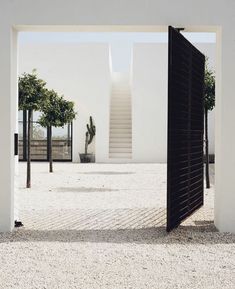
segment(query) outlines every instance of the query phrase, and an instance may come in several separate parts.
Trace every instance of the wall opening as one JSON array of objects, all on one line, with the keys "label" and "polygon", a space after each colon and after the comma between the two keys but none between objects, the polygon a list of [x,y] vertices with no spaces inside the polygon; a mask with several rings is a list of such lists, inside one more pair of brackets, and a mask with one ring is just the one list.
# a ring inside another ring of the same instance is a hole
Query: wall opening
[{"label": "wall opening", "polygon": [[[140,163],[148,162],[157,163],[166,163],[166,144],[161,146],[164,147],[163,151],[157,146],[156,151],[162,153],[162,159],[153,159],[153,155],[151,152],[148,160],[144,160],[145,152],[149,151],[149,144],[153,139],[153,132],[156,133],[156,123],[153,122],[152,117],[154,114],[158,119],[161,111],[163,112],[161,121],[156,122],[158,126],[164,129],[164,125],[162,123],[166,122],[167,112],[166,114],[167,96],[167,69],[164,72],[160,71],[154,75],[154,69],[161,67],[156,65],[151,67],[153,68],[146,74],[146,68],[152,63],[151,55],[154,55],[154,52],[159,56],[157,45],[161,45],[163,53],[167,54],[167,41],[165,40],[167,37],[166,33],[161,33],[162,40],[158,43],[151,43],[139,40],[133,43],[131,47],[131,53],[127,52],[130,58],[129,68],[132,85],[134,81],[140,85],[142,77],[142,84],[144,83],[143,87],[131,86],[132,94],[139,93],[139,101],[143,102],[136,102],[135,110],[132,104],[132,112],[136,113],[136,108],[146,111],[146,115],[141,118],[138,116],[143,112],[139,111],[139,115],[135,115],[135,120],[140,120],[139,124],[135,123],[135,133],[132,126],[132,152],[140,158],[135,162]],[[104,175],[113,177],[116,176],[122,176],[133,177],[135,174],[140,180],[142,172],[148,171],[147,166],[141,165],[136,171],[127,166],[125,170],[124,166],[121,170],[115,171],[105,169],[97,171],[95,168],[90,171],[85,169],[78,172],[79,176],[90,176],[95,177]],[[68,187],[68,188],[60,186],[59,191],[62,193],[72,193],[79,192],[82,194],[89,192],[94,193],[94,190],[105,193],[110,192],[114,193],[120,189],[113,187],[106,188],[88,187]],[[159,83],[163,83],[164,88],[162,90],[162,99],[165,95],[164,103],[158,104],[156,98],[156,106],[159,110],[159,112],[149,111],[148,109],[154,109],[154,104],[151,100],[147,101],[143,94],[146,93],[145,89],[147,86],[149,90],[147,94],[148,96],[152,93],[152,97],[157,96],[157,90],[156,86],[154,87],[154,82],[156,82],[156,75],[159,75]],[[109,134],[107,134],[108,129],[107,123],[104,125],[103,121],[95,119],[97,127],[100,126],[107,131],[98,140],[98,144],[96,138],[96,150],[100,146],[105,147],[106,152],[102,154],[107,156],[109,152],[108,141],[106,145],[103,145],[104,138],[108,139]],[[88,105],[84,106],[82,102],[78,103],[78,111],[86,112],[89,116],[89,104],[93,103],[94,99],[92,94],[92,90],[89,89],[90,99],[88,95],[89,100]],[[97,42],[95,43],[101,51],[104,47],[106,52],[105,58],[109,59],[109,51],[110,43],[105,42],[97,44]],[[133,133],[141,139],[138,146],[144,150],[140,154],[133,146]],[[102,103],[106,116],[109,116],[108,105],[105,109],[105,104],[109,104],[110,90],[109,92],[110,87],[105,83],[107,86],[107,94],[106,103]],[[60,51],[58,52],[57,56],[67,59],[67,68],[69,72],[68,59],[68,53]],[[133,71],[134,71],[136,63],[134,63],[134,57],[139,57],[138,69],[139,73],[138,75],[134,75]],[[165,190],[166,182],[163,177],[160,181],[162,182],[158,190],[162,192]],[[109,61],[106,67],[107,76],[110,84],[110,64]],[[71,80],[77,85],[81,85],[78,77],[74,77],[74,73]],[[151,82],[153,86],[155,90],[153,94],[150,89],[150,83],[149,75],[152,75]],[[157,172],[159,176],[165,174],[166,167]],[[83,42],[81,45],[83,49],[87,51],[87,42]],[[149,115],[149,125],[144,125],[142,120],[146,120]],[[159,216],[164,219],[164,210],[161,210],[164,206],[159,209],[161,213]],[[142,132],[148,132],[151,137],[144,136],[140,131],[142,128]],[[68,95],[74,95],[71,86],[68,90]],[[51,85],[56,83],[55,74],[51,81]],[[139,195],[139,200],[142,207],[143,203],[142,196]],[[88,64],[91,65],[91,71],[94,66],[94,63],[89,63],[89,58],[85,58],[88,59]],[[74,128],[79,130],[79,124],[74,123]],[[96,78],[97,74],[91,76],[91,80],[97,80]],[[148,105],[147,109],[145,110],[143,105],[144,105],[145,101]],[[156,172],[157,166],[153,165],[153,172]],[[104,81],[100,84],[96,84],[101,88],[104,84]],[[166,129],[163,137],[166,143]],[[78,147],[73,156],[78,155]],[[74,143],[78,140],[77,136],[74,137]],[[114,67],[114,60],[112,57],[112,67]],[[146,61],[145,55],[148,55],[149,59]],[[80,80],[84,85],[84,77]],[[155,134],[155,138],[159,141],[159,137]],[[39,43],[40,50],[42,47],[42,43]],[[87,122],[87,118],[83,123],[83,126]],[[154,194],[153,193],[151,188],[150,190],[150,194]],[[158,64],[159,58],[154,64]],[[78,67],[75,62],[74,68]],[[89,44],[94,44],[94,40]],[[200,43],[202,47],[205,43]],[[38,54],[34,52],[34,57]],[[50,73],[50,68],[46,71]],[[97,102],[94,102],[95,106],[97,106]],[[132,116],[132,124],[133,126],[133,114]],[[100,159],[100,163],[103,163],[102,159]],[[162,203],[163,205],[165,202],[165,198]],[[65,80],[68,80],[63,74]],[[59,90],[63,91],[63,87]],[[102,114],[102,110],[98,112]],[[152,146],[154,149],[154,141]],[[138,191],[136,187],[134,191]],[[162,66],[165,64],[162,61]],[[65,46],[69,45],[67,42]],[[84,58],[85,54],[81,56]],[[46,61],[42,64],[45,65]],[[154,179],[151,180],[155,183]],[[92,54],[92,48],[90,54]],[[84,86],[82,88],[84,92]],[[136,196],[132,197],[136,199]],[[33,68],[38,68],[34,66]],[[35,46],[37,46],[37,42]]]}]

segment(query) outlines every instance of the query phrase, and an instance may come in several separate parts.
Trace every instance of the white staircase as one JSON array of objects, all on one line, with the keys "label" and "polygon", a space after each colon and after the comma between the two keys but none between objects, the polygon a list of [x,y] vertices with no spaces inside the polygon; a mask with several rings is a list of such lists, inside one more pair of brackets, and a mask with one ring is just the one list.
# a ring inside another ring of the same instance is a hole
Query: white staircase
[{"label": "white staircase", "polygon": [[132,156],[132,123],[131,104],[131,100],[130,79],[128,74],[116,73],[112,73],[112,86],[110,106],[110,123],[109,146],[109,157],[111,161],[116,162],[127,162],[131,160]]}]

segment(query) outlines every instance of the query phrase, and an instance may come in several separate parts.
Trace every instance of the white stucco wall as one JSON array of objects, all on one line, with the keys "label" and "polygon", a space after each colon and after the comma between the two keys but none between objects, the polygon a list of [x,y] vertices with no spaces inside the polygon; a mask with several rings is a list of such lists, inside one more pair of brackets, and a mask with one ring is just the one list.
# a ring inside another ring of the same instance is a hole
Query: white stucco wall
[{"label": "white stucco wall", "polygon": [[[214,71],[216,71],[216,44],[212,43],[194,43],[194,44],[204,55],[208,57],[208,63],[210,68]],[[214,110],[210,112],[209,111],[208,120],[208,128],[209,146],[209,153],[211,154],[215,154],[215,107]]]},{"label": "white stucco wall", "polygon": [[132,80],[132,139],[133,161],[140,162],[166,162],[167,150],[167,73],[168,69],[167,62],[168,53],[166,44],[152,44],[140,43],[134,45],[133,49]]},{"label": "white stucco wall", "polygon": [[235,120],[234,106],[235,108],[234,87],[235,45],[235,36],[233,29],[235,22],[234,12],[235,4],[233,0],[224,1],[218,0],[201,0],[195,1],[184,0],[176,1],[154,0],[145,1],[139,0],[122,1],[108,0],[70,0],[66,1],[58,0],[46,0],[36,1],[26,0],[16,1],[1,0],[0,5],[1,16],[0,21],[0,134],[0,161],[0,182],[1,186],[0,197],[0,231],[8,231],[13,229],[14,223],[14,193],[15,189],[14,182],[15,165],[14,148],[14,140],[13,136],[16,129],[17,83],[17,48],[16,44],[17,30],[71,31],[80,30],[96,30],[149,31],[166,31],[169,24],[178,27],[184,27],[189,31],[213,31],[217,33],[217,76],[216,99],[217,103],[216,114],[216,143],[215,150],[216,154],[215,217],[215,224],[220,231],[226,231],[235,232],[235,180],[234,176],[235,156],[234,152],[235,142],[235,135],[231,134]]},{"label": "white stucco wall", "polygon": [[[132,70],[132,125],[133,136],[132,140],[133,158],[134,162],[167,162],[167,96],[168,74],[168,43],[139,43],[134,45],[133,49]],[[195,43],[194,45],[209,58],[210,67],[215,71],[216,47],[214,43]],[[215,141],[215,130],[214,111],[209,114],[209,150],[210,154],[214,154]]]},{"label": "white stucco wall", "polygon": [[89,151],[96,152],[96,160],[99,162],[106,162],[108,157],[109,133],[109,110],[110,88],[109,45],[107,44],[52,43],[22,43],[19,47],[19,74],[26,72],[31,73],[33,68],[37,69],[38,76],[46,81],[48,88],[56,90],[59,94],[63,94],[66,99],[74,101],[77,114],[76,120],[73,123],[73,161],[79,162],[79,153],[84,153],[86,125],[89,121],[89,116],[92,116],[97,128],[95,140],[89,147]]}]

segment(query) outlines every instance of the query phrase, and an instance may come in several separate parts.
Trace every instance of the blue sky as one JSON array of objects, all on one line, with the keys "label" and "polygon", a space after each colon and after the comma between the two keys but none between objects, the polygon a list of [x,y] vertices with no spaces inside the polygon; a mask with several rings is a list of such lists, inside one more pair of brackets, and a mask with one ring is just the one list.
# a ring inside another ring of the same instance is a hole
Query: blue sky
[{"label": "blue sky", "polygon": [[[29,42],[83,42],[108,43],[106,42],[112,43],[123,42],[127,43],[144,42],[158,42],[167,43],[167,33],[137,32],[76,32],[78,33],[70,32],[21,32],[19,35],[19,39],[20,43]],[[190,41],[194,42],[198,42],[215,43],[215,33],[183,33]]]}]

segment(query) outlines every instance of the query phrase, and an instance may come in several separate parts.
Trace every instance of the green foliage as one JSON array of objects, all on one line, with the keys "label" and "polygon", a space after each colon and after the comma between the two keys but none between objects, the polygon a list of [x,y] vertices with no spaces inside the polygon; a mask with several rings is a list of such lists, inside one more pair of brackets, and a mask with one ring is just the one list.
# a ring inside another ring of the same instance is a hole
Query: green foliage
[{"label": "green foliage", "polygon": [[47,127],[51,126],[56,127],[62,127],[66,124],[71,122],[75,118],[76,114],[74,110],[74,103],[70,101],[64,100],[63,96],[59,96],[54,90],[47,90],[47,96],[46,100],[43,104],[42,110],[42,114],[39,120],[38,121],[42,127]]},{"label": "green foliage", "polygon": [[46,82],[43,80],[38,78],[35,69],[31,74],[30,73],[26,73],[22,74],[23,75],[19,77],[19,110],[41,110],[42,104],[47,96],[46,90],[45,85],[46,87]]},{"label": "green foliage", "polygon": [[206,112],[207,111],[212,111],[215,106],[215,76],[214,71],[212,71],[209,67],[208,62],[208,58],[206,59],[205,76],[205,96],[204,103]]}]

